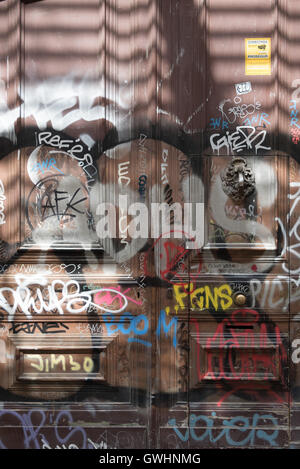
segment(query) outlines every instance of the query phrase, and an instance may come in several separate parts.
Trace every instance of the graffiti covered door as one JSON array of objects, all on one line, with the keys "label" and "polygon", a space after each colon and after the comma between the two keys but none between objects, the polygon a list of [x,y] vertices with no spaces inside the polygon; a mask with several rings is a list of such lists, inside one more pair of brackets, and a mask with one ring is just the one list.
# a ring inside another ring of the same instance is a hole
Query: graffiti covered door
[{"label": "graffiti covered door", "polygon": [[15,1],[0,1],[0,20],[6,33],[2,40],[0,76],[1,200],[0,382],[1,388],[0,436],[1,448],[171,448],[298,447],[299,283],[299,210],[298,119],[300,68],[295,59],[298,42],[292,33],[299,8],[296,1],[253,0],[251,8],[236,1],[204,0],[67,0]]},{"label": "graffiti covered door", "polygon": [[[118,61],[114,55],[122,41],[121,37],[109,32],[118,16],[113,6],[96,0],[86,2],[45,0],[41,2],[6,1],[1,4],[2,22],[9,18],[8,27],[20,23],[20,29],[7,36],[7,82],[2,89],[8,102],[3,117],[2,135],[6,154],[1,161],[1,171],[3,216],[1,228],[1,381],[3,408],[1,412],[1,446],[27,448],[143,448],[147,446],[150,408],[149,397],[151,370],[151,290],[147,290],[136,273],[135,255],[145,241],[128,242],[125,236],[100,241],[96,228],[100,220],[99,205],[115,201],[118,208],[119,193],[135,197],[134,188],[129,187],[128,165],[136,165],[129,146],[120,150],[109,144],[109,137],[130,118],[128,112],[132,98],[131,64],[122,63],[118,74]],[[151,161],[144,159],[145,170],[150,173]],[[117,213],[121,228],[123,215]]]}]

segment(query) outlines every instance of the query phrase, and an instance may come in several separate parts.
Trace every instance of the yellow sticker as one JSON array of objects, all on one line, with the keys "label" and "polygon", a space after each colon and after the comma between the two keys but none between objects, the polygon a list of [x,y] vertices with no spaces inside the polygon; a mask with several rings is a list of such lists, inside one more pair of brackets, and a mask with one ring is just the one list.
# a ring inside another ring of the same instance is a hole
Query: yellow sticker
[{"label": "yellow sticker", "polygon": [[245,75],[271,75],[271,38],[245,38]]}]

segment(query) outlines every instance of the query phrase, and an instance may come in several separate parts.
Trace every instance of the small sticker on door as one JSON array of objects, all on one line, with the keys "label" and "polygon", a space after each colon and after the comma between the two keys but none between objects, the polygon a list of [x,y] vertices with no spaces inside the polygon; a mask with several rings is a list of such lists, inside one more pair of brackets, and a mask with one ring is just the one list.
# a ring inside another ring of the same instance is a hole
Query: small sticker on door
[{"label": "small sticker on door", "polygon": [[236,94],[239,95],[250,93],[252,91],[251,82],[247,81],[248,82],[238,83],[240,84],[235,84]]},{"label": "small sticker on door", "polygon": [[245,75],[271,75],[271,38],[245,38]]}]

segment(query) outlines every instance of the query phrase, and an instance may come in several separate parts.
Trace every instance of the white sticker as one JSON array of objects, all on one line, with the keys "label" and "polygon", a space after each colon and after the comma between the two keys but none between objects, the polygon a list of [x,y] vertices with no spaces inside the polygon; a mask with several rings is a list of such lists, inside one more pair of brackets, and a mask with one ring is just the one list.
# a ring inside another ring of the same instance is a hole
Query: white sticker
[{"label": "white sticker", "polygon": [[252,91],[252,89],[251,82],[247,81],[248,82],[238,83],[240,84],[235,84],[235,87],[237,95],[247,94],[248,93]]}]

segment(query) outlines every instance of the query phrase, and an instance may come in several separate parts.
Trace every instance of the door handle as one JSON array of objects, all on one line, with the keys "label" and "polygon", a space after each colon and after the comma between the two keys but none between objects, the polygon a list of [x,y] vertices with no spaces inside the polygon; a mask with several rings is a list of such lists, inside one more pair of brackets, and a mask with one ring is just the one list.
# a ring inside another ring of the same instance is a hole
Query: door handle
[{"label": "door handle", "polygon": [[221,174],[222,187],[225,194],[236,202],[240,203],[241,202],[252,193],[254,192],[255,188],[255,178],[252,169],[247,165],[247,161],[241,157],[234,157],[228,166]]},{"label": "door handle", "polygon": [[234,303],[239,306],[244,306],[246,303],[247,299],[245,295],[241,293],[236,293],[233,298]]}]

